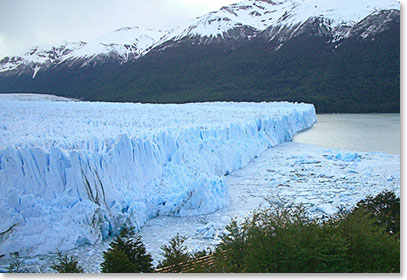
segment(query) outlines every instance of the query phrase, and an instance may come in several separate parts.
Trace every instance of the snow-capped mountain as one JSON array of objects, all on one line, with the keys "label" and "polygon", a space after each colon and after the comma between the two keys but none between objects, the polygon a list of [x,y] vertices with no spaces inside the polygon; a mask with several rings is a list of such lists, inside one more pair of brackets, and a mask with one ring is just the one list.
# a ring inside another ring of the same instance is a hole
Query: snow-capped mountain
[{"label": "snow-capped mountain", "polygon": [[78,49],[82,47],[87,43],[84,42],[63,42],[60,46],[44,45],[37,45],[31,48],[26,51],[20,56],[6,57],[0,60],[0,72],[14,71],[23,70],[21,71],[33,70],[33,78],[35,78],[36,73],[43,67],[57,64],[64,60],[65,57],[69,56],[73,51]]},{"label": "snow-capped mountain", "polygon": [[82,66],[93,63],[108,58],[112,58],[116,60],[120,63],[124,63],[132,59],[137,59],[145,50],[162,37],[164,31],[147,29],[144,30],[136,26],[137,27],[129,27],[121,28],[115,31],[105,34],[70,53],[65,57],[64,61],[75,62],[82,61]]},{"label": "snow-capped mountain", "polygon": [[169,41],[176,42],[192,39],[196,43],[208,44],[214,41],[229,39],[235,40],[250,39],[255,35],[267,30],[263,35],[267,34],[271,40],[278,36],[283,39],[283,33],[296,34],[301,28],[305,24],[318,18],[317,25],[323,25],[338,40],[343,38],[349,35],[349,29],[370,14],[383,10],[400,9],[400,3],[396,0],[385,0],[381,1],[375,0],[295,0],[276,1],[266,0],[246,0],[239,3],[224,7],[217,11],[209,13],[171,31],[164,36],[154,45],[157,46]]},{"label": "snow-capped mountain", "polygon": [[272,19],[270,16],[275,10],[277,4],[271,1],[264,0],[260,1],[247,0],[242,2],[223,7],[217,11],[211,12],[174,29],[169,31],[156,45],[169,41],[177,41],[189,38],[201,38],[200,43],[209,43],[214,40],[227,39],[246,39],[251,37],[257,32],[266,28],[272,24]]},{"label": "snow-capped mountain", "polygon": [[[360,0],[356,1],[348,0],[332,0],[328,1],[314,0],[302,0],[300,1],[289,1],[282,3],[280,13],[273,23],[263,32],[261,36],[267,36],[269,40],[278,39],[280,42],[296,36],[308,30],[307,27],[317,27],[317,35],[331,37],[333,42],[338,41],[353,35],[354,28],[359,22],[384,10],[400,10],[400,3],[395,0],[386,0],[382,1],[370,0]],[[374,34],[381,30],[376,29],[365,30],[368,33]],[[288,4],[288,7],[282,7]],[[284,12],[282,16],[279,15]]]},{"label": "snow-capped mountain", "polygon": [[63,42],[60,46],[44,45],[35,46],[29,49],[21,56],[7,57],[0,61],[0,72],[6,72],[10,71],[20,73],[30,71],[34,72],[32,76],[34,79],[37,72],[42,68],[46,68],[66,62],[70,66],[77,65],[81,66],[90,65],[94,65],[109,59],[120,63],[124,63],[132,59],[137,59],[142,53],[146,49],[161,38],[163,32],[159,30],[154,30],[148,29],[144,30],[138,27],[125,27],[103,35],[96,39],[87,43],[83,42]]}]

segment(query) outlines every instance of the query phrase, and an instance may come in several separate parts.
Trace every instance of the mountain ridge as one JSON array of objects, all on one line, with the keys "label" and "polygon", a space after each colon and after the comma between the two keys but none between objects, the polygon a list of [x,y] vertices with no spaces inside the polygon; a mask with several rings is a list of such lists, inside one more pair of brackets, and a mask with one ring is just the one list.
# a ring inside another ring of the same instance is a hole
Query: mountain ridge
[{"label": "mountain ridge", "polygon": [[[400,6],[396,0],[377,1],[362,0],[344,12],[347,16],[341,19],[338,15],[338,10],[320,0],[302,0],[278,2],[246,0],[220,9],[193,20],[194,24],[183,26],[166,33],[157,32],[155,38],[139,48],[129,46],[129,52],[122,56],[113,50],[87,59],[59,59],[57,64],[49,64],[36,70],[32,67],[28,70],[0,72],[0,92],[33,92],[50,93],[87,100],[171,103],[205,101],[262,101],[285,100],[315,103],[319,112],[399,112],[400,62],[400,9],[380,9]],[[341,7],[353,1],[332,1]],[[68,57],[83,49],[85,45],[68,53]],[[262,22],[264,15],[268,17],[268,23]],[[354,100],[368,101],[351,104]],[[335,102],[339,104],[337,109],[333,106]],[[267,25],[272,21],[279,24]],[[308,14],[303,11],[314,10]]]},{"label": "mountain ridge", "polygon": [[[323,19],[319,22],[335,33],[335,40],[339,40],[347,36],[351,27],[364,18],[375,12],[386,9],[400,7],[399,2],[394,0],[375,1],[369,0],[352,1],[336,0],[330,1],[329,5],[333,3],[337,6],[342,7],[342,11],[338,14],[338,8],[331,8],[324,0],[291,0],[281,1],[259,0],[246,0],[226,6],[197,18],[172,30],[165,31],[146,29],[142,30],[138,26],[121,28],[103,35],[87,43],[83,42],[64,42],[55,46],[49,45],[48,49],[66,49],[67,53],[54,59],[51,53],[48,57],[43,53],[50,53],[47,49],[34,55],[33,51],[37,46],[33,47],[20,56],[6,57],[0,60],[0,73],[14,70],[23,65],[35,65],[30,67],[34,73],[38,67],[42,67],[46,64],[56,64],[67,61],[70,66],[79,61],[81,65],[96,64],[100,60],[111,58],[120,63],[125,63],[148,54],[153,48],[158,48],[162,45],[168,46],[170,42],[179,42],[189,38],[196,44],[206,44],[223,39],[230,39],[234,40],[251,39],[256,36],[268,30],[270,41],[275,36],[285,30],[290,30],[292,34],[296,34],[297,29],[313,17],[317,17]],[[349,8],[345,8],[351,1],[353,10],[359,12],[349,12]],[[76,47],[69,49],[67,45],[76,45]]]}]

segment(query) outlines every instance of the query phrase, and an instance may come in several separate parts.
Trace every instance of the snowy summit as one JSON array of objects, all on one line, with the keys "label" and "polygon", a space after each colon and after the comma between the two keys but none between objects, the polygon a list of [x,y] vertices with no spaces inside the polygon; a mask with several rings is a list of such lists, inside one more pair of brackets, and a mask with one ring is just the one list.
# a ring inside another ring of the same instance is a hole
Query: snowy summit
[{"label": "snowy summit", "polygon": [[294,27],[298,28],[309,19],[315,17],[323,18],[327,25],[332,29],[340,29],[340,27],[350,27],[357,23],[367,16],[373,13],[381,10],[400,9],[400,1],[392,0],[379,1],[375,0],[360,0],[356,1],[348,0],[289,0],[281,1],[259,0],[247,0],[224,7],[217,11],[209,13],[171,31],[162,38],[156,45],[170,40],[177,41],[187,37],[191,38],[196,37],[207,38],[206,42],[216,38],[232,38],[237,35],[239,30],[243,32],[250,31],[252,35],[270,28],[274,28],[278,27],[281,29]]}]

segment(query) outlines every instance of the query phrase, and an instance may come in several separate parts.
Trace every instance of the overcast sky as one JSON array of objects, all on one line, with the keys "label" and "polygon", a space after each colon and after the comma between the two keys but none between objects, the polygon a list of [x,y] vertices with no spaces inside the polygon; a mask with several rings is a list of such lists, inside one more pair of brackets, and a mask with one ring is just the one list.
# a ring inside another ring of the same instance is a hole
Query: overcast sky
[{"label": "overcast sky", "polygon": [[49,43],[54,44],[64,41],[89,41],[104,33],[128,26],[139,26],[143,28],[164,29],[164,30],[175,27],[185,22],[226,5],[241,1],[239,0],[0,0],[0,58],[6,56],[17,55],[36,44]]}]

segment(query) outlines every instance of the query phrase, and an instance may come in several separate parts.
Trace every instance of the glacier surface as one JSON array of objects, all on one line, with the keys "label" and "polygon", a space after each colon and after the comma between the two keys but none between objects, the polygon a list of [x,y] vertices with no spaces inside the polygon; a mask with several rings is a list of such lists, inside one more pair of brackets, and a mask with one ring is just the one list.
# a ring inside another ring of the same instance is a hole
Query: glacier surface
[{"label": "glacier surface", "polygon": [[29,99],[7,94],[0,97],[0,252],[10,255],[29,256],[67,250],[88,244],[98,244],[108,237],[117,234],[124,224],[133,225],[138,230],[151,218],[159,216],[188,216],[209,213],[228,206],[230,202],[228,188],[223,177],[245,166],[266,149],[290,140],[295,133],[311,126],[316,120],[314,105],[282,102],[278,103],[199,103],[175,105],[77,102],[61,99],[52,100],[35,94]]}]

